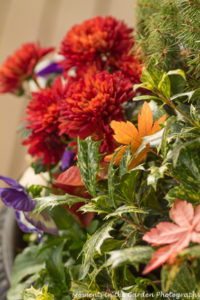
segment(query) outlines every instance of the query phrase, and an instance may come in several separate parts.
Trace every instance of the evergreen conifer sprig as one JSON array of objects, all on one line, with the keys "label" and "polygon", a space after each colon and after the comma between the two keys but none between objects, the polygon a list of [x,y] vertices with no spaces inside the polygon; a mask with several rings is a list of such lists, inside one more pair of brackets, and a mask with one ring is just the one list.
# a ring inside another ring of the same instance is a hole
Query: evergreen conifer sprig
[{"label": "evergreen conifer sprig", "polygon": [[171,69],[181,68],[186,72],[190,87],[197,87],[199,83],[200,71],[200,1],[198,0],[138,0],[137,7],[137,26],[138,30],[137,37],[137,45],[141,49],[142,57],[148,64],[151,60],[155,60],[159,68],[167,71]]}]

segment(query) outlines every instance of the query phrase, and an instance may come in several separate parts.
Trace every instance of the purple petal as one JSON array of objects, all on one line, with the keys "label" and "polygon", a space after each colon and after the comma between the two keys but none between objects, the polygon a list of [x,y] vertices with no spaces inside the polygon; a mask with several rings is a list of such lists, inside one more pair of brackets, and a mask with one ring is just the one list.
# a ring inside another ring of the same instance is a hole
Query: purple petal
[{"label": "purple petal", "polygon": [[26,211],[31,211],[35,208],[36,204],[36,202],[29,196],[27,194],[24,190],[22,191],[17,190],[13,188],[0,188],[0,197],[5,205],[11,207],[12,207],[17,210]]},{"label": "purple petal", "polygon": [[26,213],[25,216],[28,221],[38,229],[41,231],[52,234],[52,235],[56,235],[58,234],[58,230],[56,225],[53,219],[45,212],[42,212],[39,214]]},{"label": "purple petal", "polygon": [[54,62],[50,64],[49,65],[38,72],[36,74],[39,76],[45,77],[52,73],[61,74],[63,71],[63,66],[62,68],[61,64]]},{"label": "purple petal", "polygon": [[0,180],[4,181],[5,183],[16,189],[20,191],[25,189],[23,187],[23,186],[18,183],[18,182],[13,179],[12,178],[1,175],[0,176]]},{"label": "purple petal", "polygon": [[61,169],[64,170],[68,168],[73,164],[75,153],[73,151],[69,150],[66,149],[63,154],[61,161]]},{"label": "purple petal", "polygon": [[15,214],[16,212],[16,217],[19,228],[24,232],[29,233],[40,233],[38,229],[34,227],[31,223],[27,221],[23,212],[16,211]]}]

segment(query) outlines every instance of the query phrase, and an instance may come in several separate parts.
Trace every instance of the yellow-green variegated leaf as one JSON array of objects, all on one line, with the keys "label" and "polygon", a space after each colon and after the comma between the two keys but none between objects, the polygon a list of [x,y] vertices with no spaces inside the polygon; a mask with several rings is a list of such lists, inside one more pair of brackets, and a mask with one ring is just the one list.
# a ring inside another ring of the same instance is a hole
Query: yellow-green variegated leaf
[{"label": "yellow-green variegated leaf", "polygon": [[115,268],[121,265],[130,264],[147,263],[151,258],[154,252],[154,251],[151,247],[147,246],[135,246],[135,247],[119,250],[109,252],[110,256],[110,257],[107,262],[107,265],[112,267],[110,268]]},{"label": "yellow-green variegated leaf", "polygon": [[109,214],[104,218],[107,219],[108,219],[112,217],[120,217],[124,214],[131,213],[138,213],[147,214],[148,212],[135,206],[131,205],[123,205],[118,208],[113,212]]},{"label": "yellow-green variegated leaf", "polygon": [[86,276],[90,268],[90,266],[93,264],[94,256],[97,252],[98,253],[101,255],[101,247],[103,244],[105,240],[112,238],[110,234],[110,231],[114,228],[112,228],[114,220],[105,223],[88,239],[84,245],[81,253],[83,256],[83,263],[82,261],[83,272],[81,278],[82,279]]},{"label": "yellow-green variegated leaf", "polygon": [[164,293],[168,293],[170,291],[174,293],[179,293],[183,294],[186,293],[190,293],[194,291],[196,291],[197,286],[196,284],[196,280],[194,275],[188,267],[186,263],[177,262],[177,263],[172,264],[163,266],[161,274],[162,284],[162,290]]},{"label": "yellow-green variegated leaf", "polygon": [[99,166],[100,160],[102,155],[99,154],[99,148],[100,142],[94,142],[91,137],[89,137],[83,141],[79,139],[78,140],[78,167],[80,171],[82,180],[86,188],[90,194],[94,197],[96,197],[96,184],[97,180],[96,179],[99,168]]},{"label": "yellow-green variegated leaf", "polygon": [[23,293],[23,300],[54,300],[54,296],[48,292],[48,288],[49,287],[45,286],[41,289],[37,289],[37,290],[32,287],[28,289],[26,289]]}]

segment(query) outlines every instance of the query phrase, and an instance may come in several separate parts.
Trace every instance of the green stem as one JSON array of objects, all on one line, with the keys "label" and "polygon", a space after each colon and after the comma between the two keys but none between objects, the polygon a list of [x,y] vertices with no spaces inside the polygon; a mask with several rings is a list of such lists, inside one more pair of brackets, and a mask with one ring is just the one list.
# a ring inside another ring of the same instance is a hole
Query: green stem
[{"label": "green stem", "polygon": [[136,224],[130,219],[126,217],[121,217],[121,219],[130,224],[134,226],[141,232],[145,233],[146,231],[146,230],[142,224]]},{"label": "green stem", "polygon": [[177,107],[175,105],[170,99],[168,102],[168,105],[172,107],[173,109],[177,111],[186,119],[195,127],[200,128],[200,127],[196,122],[191,119],[181,110]]},{"label": "green stem", "polygon": [[200,125],[194,121],[189,117],[179,108],[172,102],[170,98],[169,99],[164,97],[160,92],[156,91],[154,91],[158,97],[159,96],[162,100],[163,102],[171,107],[176,111],[178,112],[186,119],[195,127],[200,129]]}]

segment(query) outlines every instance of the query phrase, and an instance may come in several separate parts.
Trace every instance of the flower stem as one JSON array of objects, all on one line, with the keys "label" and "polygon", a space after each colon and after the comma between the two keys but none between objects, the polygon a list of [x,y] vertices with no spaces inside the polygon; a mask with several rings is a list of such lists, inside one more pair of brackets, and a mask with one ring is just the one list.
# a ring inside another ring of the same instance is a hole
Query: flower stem
[{"label": "flower stem", "polygon": [[136,228],[141,232],[145,233],[147,231],[143,225],[141,224],[135,224],[134,221],[133,221],[127,217],[121,217],[121,219],[128,223],[132,225]]},{"label": "flower stem", "polygon": [[176,106],[175,105],[170,99],[168,102],[168,105],[172,107],[173,109],[177,111],[186,119],[195,127],[200,128],[199,124],[198,124],[190,118],[181,110]]},{"label": "flower stem", "polygon": [[161,98],[164,103],[168,105],[180,114],[186,119],[195,127],[199,129],[200,129],[200,125],[193,120],[188,116],[179,108],[172,102],[170,98],[167,98],[163,96],[160,92],[156,91],[154,91],[157,95],[158,96]]},{"label": "flower stem", "polygon": [[34,76],[33,75],[33,80],[39,90],[41,89],[41,87],[37,80],[38,79]]}]

